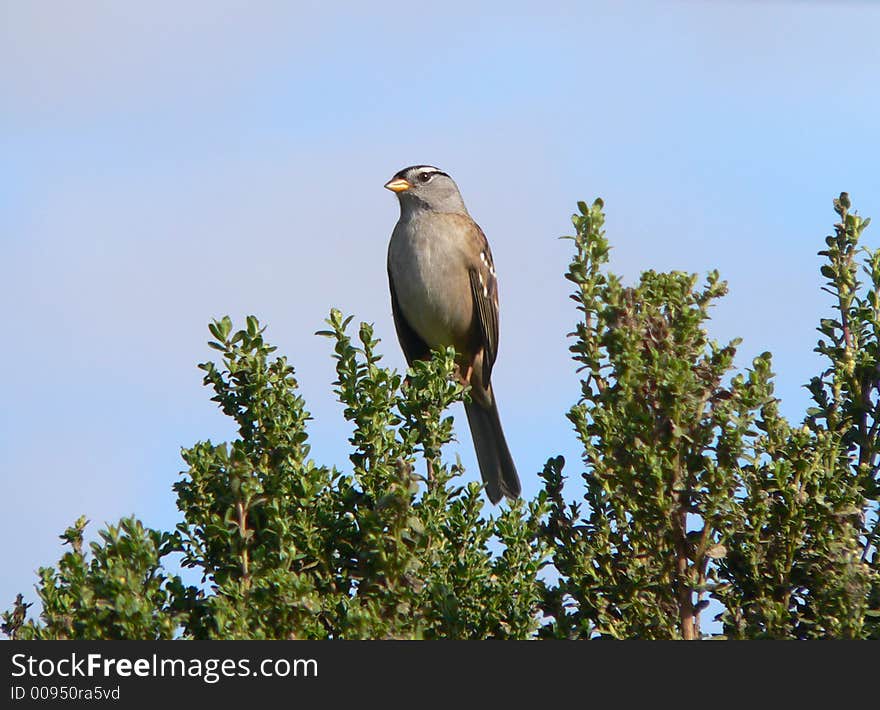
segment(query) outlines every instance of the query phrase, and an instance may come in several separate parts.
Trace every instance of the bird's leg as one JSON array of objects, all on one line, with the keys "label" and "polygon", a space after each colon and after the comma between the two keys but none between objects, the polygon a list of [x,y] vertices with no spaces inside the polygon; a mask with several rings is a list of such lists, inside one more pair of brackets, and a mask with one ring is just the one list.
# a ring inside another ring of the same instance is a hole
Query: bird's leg
[{"label": "bird's leg", "polygon": [[472,362],[463,364],[461,363],[456,363],[455,370],[455,376],[463,386],[468,386],[470,383],[474,368]]}]

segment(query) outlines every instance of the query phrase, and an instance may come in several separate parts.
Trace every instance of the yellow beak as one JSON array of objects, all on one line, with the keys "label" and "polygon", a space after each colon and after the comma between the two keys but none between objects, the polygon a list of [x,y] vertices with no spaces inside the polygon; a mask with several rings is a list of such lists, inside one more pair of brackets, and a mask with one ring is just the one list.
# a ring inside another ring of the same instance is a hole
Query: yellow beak
[{"label": "yellow beak", "polygon": [[412,186],[408,181],[402,178],[395,178],[386,183],[384,187],[396,193],[397,193],[409,190]]}]

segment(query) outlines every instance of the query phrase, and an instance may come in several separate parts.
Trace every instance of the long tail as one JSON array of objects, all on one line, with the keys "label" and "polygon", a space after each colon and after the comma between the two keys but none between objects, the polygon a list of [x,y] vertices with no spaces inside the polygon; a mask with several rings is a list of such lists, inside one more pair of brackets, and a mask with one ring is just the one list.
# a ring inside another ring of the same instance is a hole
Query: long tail
[{"label": "long tail", "polygon": [[503,495],[513,500],[520,496],[521,487],[519,478],[503,432],[494,396],[492,395],[491,404],[488,408],[476,402],[465,403],[465,408],[481,473],[490,501],[494,504],[498,503]]}]

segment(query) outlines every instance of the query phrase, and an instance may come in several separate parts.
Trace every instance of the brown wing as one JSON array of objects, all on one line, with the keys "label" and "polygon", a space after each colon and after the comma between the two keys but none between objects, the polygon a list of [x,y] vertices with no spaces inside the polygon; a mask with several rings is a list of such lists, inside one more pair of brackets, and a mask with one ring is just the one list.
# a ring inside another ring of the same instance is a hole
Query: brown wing
[{"label": "brown wing", "polygon": [[394,286],[394,282],[389,269],[389,281],[393,319],[399,342],[409,366],[415,360],[429,360],[431,354],[430,349],[407,322],[399,305]]},{"label": "brown wing", "polygon": [[493,260],[487,239],[481,229],[477,227],[480,244],[479,261],[470,268],[470,283],[474,303],[475,329],[474,338],[478,349],[483,351],[482,366],[482,380],[484,387],[488,387],[492,368],[497,356],[499,333],[499,306],[497,282]]}]

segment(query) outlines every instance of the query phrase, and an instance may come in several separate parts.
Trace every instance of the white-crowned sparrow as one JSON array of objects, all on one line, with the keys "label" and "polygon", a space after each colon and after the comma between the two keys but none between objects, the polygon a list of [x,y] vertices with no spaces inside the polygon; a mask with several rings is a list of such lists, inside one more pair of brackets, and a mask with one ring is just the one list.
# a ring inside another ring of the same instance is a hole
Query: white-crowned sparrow
[{"label": "white-crowned sparrow", "polygon": [[499,310],[497,281],[491,253],[484,233],[469,215],[456,184],[446,173],[432,166],[420,165],[403,168],[384,186],[398,195],[401,213],[389,243],[388,268],[393,316],[399,340],[408,363],[429,358],[431,349],[452,345],[459,357],[459,373],[462,381],[471,385],[471,401],[464,404],[482,477],[490,500],[495,504],[504,496],[515,500],[520,494],[520,482],[502,430],[490,377],[497,353]]}]

